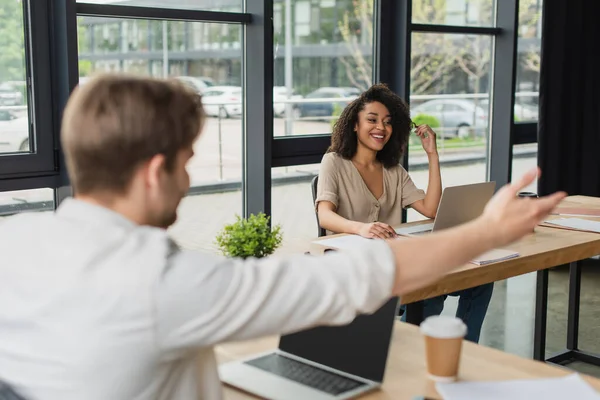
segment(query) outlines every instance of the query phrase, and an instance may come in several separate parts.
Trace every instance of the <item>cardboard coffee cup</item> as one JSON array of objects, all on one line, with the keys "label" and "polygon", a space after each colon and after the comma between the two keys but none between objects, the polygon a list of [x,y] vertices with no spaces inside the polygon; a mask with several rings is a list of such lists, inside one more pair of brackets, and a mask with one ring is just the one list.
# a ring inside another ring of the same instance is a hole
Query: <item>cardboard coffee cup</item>
[{"label": "cardboard coffee cup", "polygon": [[467,332],[467,327],[461,319],[447,316],[432,316],[423,321],[420,328],[425,340],[425,348],[428,376],[433,380],[443,382],[451,382],[457,379],[463,340]]},{"label": "cardboard coffee cup", "polygon": [[[529,192],[520,192],[516,195],[520,198],[539,198],[539,197],[537,193]],[[535,232],[535,228],[531,231],[534,232]]]}]

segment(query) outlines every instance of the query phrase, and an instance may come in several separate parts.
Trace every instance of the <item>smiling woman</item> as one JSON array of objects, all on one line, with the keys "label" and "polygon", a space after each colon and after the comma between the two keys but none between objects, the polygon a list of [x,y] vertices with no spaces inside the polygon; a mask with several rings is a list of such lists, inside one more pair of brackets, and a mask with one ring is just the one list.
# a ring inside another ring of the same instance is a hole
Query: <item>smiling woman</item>
[{"label": "smiling woman", "polygon": [[418,126],[416,133],[430,159],[430,178],[427,194],[415,186],[407,172],[398,162],[406,148],[412,124],[406,102],[383,84],[377,84],[372,86],[347,106],[334,127],[331,145],[321,164],[316,201],[320,225],[329,233],[353,233],[369,238],[385,238],[397,236],[392,226],[400,225],[403,208],[411,207],[427,217],[434,217],[441,193],[441,181],[434,132],[426,125]]}]

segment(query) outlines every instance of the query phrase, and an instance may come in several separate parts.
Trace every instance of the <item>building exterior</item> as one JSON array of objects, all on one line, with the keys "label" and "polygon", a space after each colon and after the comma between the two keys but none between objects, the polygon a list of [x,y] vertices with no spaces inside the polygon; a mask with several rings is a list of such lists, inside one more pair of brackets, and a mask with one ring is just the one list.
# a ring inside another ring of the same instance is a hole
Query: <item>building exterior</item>
[{"label": "building exterior", "polygon": [[[192,76],[209,78],[217,84],[241,85],[242,29],[239,25],[173,21],[137,20],[79,17],[79,43],[80,75],[84,76],[94,71],[116,70],[156,76]],[[286,11],[291,13],[290,35],[292,39],[293,86],[296,92],[305,95],[322,86],[363,88],[370,84],[373,34],[372,0],[275,0],[273,8],[274,32],[274,86],[285,86],[285,63]],[[447,0],[443,10],[431,12],[424,5],[432,0],[414,0],[412,12],[423,10],[423,18],[437,18],[441,24],[464,25],[490,24],[493,13],[490,0],[489,10],[481,10],[472,4],[486,3],[464,0]],[[415,86],[416,94],[479,93],[487,91],[490,67],[488,61],[475,78],[453,64],[431,85],[420,90]],[[538,71],[531,70],[530,57],[540,50],[539,28],[529,20],[526,37],[519,38],[518,86],[525,90],[537,90]],[[449,43],[457,48],[464,48],[471,38],[464,35],[446,35],[442,46],[434,34],[414,33],[413,38],[413,59],[433,57],[449,58],[453,54],[440,52],[448,51]],[[177,0],[171,7],[240,12],[243,0]],[[156,0],[122,0],[102,3],[142,6],[164,6],[168,2]],[[485,41],[481,53],[491,54],[491,40]],[[539,16],[541,6],[538,1],[528,13]],[[487,60],[469,60],[476,65]],[[428,75],[422,75],[422,79],[428,80]]]}]

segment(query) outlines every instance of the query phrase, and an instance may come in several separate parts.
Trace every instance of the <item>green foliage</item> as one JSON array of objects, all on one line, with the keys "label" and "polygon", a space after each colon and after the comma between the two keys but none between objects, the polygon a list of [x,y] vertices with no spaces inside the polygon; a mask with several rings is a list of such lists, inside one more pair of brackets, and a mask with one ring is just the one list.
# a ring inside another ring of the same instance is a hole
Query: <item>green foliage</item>
[{"label": "green foliage", "polygon": [[79,60],[79,76],[81,77],[85,77],[91,74],[93,66],[92,67],[92,62],[89,60]]},{"label": "green foliage", "polygon": [[25,79],[25,62],[24,39],[23,6],[21,1],[13,0],[0,0],[0,82],[9,81],[21,81]]},{"label": "green foliage", "polygon": [[[441,126],[441,124],[438,118],[429,114],[425,114],[421,113],[412,118],[412,121],[417,125],[427,124],[433,129],[437,128]],[[409,145],[420,145],[421,141],[415,134],[411,134],[409,138]]]},{"label": "green foliage", "polygon": [[271,229],[269,226],[269,217],[262,213],[257,215],[251,214],[248,219],[244,219],[236,215],[236,222],[225,226],[221,232],[216,236],[216,243],[223,254],[228,257],[239,257],[244,258],[253,257],[260,258],[272,254],[281,243],[282,239],[281,226],[277,225]]},{"label": "green foliage", "polygon": [[423,113],[416,115],[412,120],[416,125],[420,125],[425,124],[429,125],[433,129],[437,128],[441,126],[441,124],[438,118],[434,116],[428,114],[424,114]]},{"label": "green foliage", "polygon": [[330,126],[332,131],[335,124],[339,118],[343,110],[342,106],[338,103],[334,103],[333,107],[332,118],[330,121]]}]

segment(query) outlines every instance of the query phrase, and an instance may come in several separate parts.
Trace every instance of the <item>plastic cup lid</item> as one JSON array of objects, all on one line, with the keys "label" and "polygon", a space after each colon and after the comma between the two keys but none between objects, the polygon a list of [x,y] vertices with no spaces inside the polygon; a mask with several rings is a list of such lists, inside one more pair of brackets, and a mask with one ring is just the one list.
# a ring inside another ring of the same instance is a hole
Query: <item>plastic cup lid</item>
[{"label": "plastic cup lid", "polygon": [[430,316],[421,323],[420,328],[422,334],[432,337],[439,338],[455,338],[464,337],[467,332],[467,327],[461,319],[455,317],[445,316]]}]

